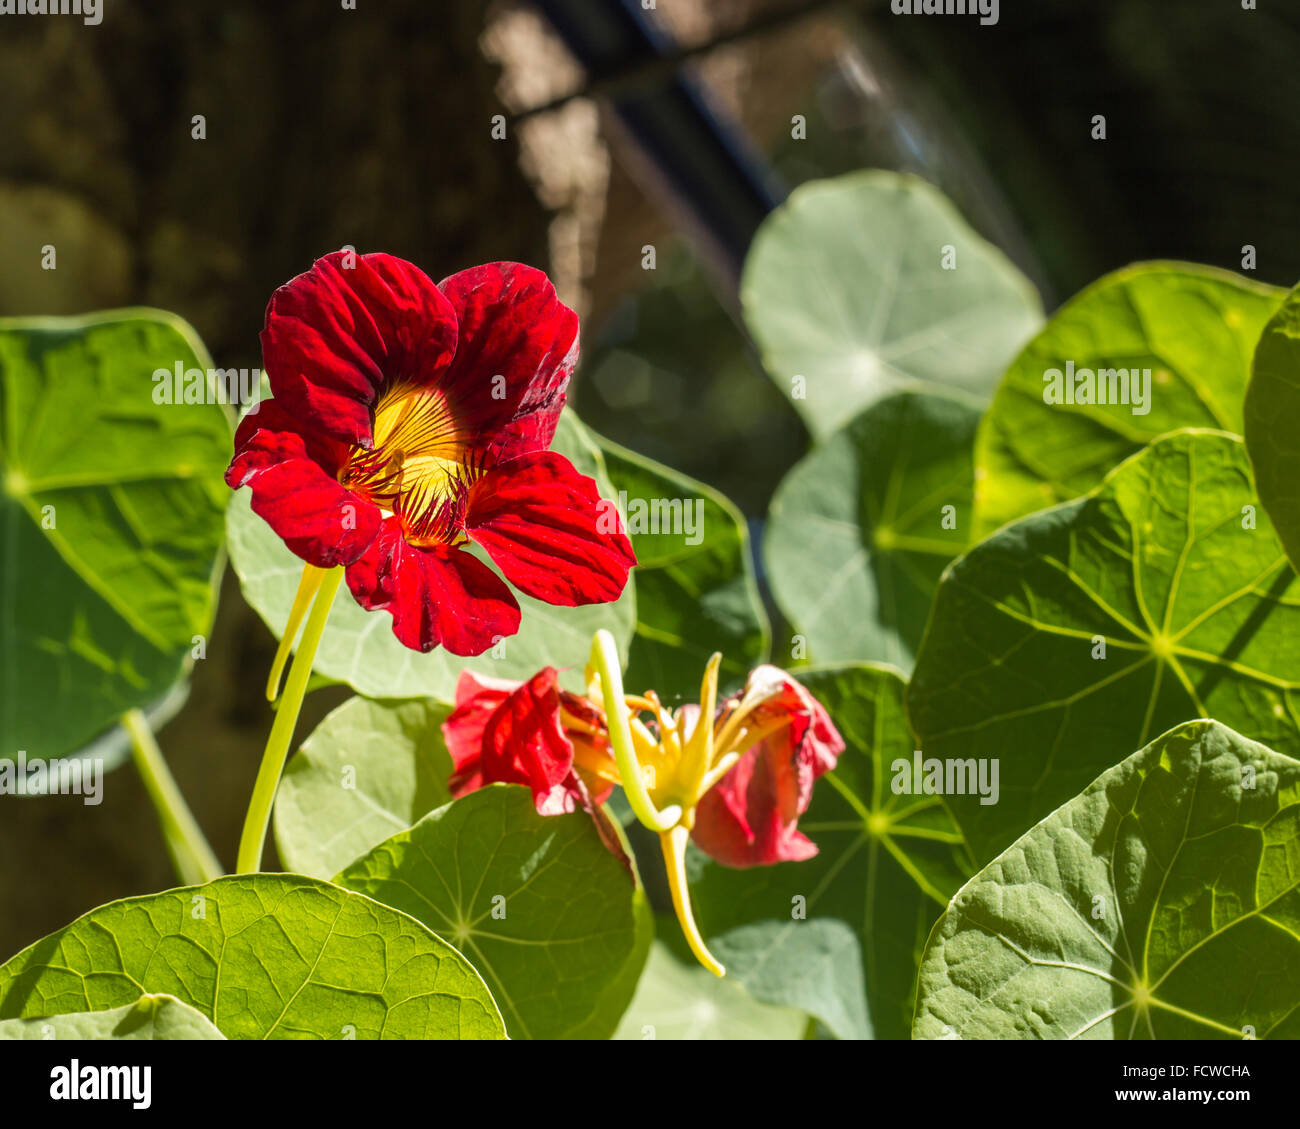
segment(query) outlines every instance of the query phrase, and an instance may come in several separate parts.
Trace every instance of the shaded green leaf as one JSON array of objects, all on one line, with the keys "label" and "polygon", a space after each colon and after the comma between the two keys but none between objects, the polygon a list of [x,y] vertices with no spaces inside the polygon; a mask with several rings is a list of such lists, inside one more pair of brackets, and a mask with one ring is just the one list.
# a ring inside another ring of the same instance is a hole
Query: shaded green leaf
[{"label": "shaded green leaf", "polygon": [[912,758],[913,743],[903,716],[903,678],[888,668],[860,664],[797,672],[798,679],[826,706],[847,745],[835,770],[817,782],[811,805],[798,826],[820,848],[813,860],[735,871],[696,857],[691,896],[710,950],[757,1000],[809,1012],[840,1038],[905,1038],[910,1028],[916,969],[930,927],[972,869],[960,838],[939,797],[895,796],[890,786],[893,761]]},{"label": "shaded green leaf", "polygon": [[968,544],[972,521],[973,443],[980,412],[965,399],[910,390],[880,400],[792,469],[773,499],[764,542],[765,559],[775,599],[796,633],[806,638],[809,658],[819,663],[857,659],[878,659],[908,670],[921,637],[941,572]]},{"label": "shaded green leaf", "polygon": [[1300,571],[1300,290],[1294,290],[1263,332],[1254,358],[1253,373],[1245,400],[1245,440],[1253,467],[1260,498],[1294,567]]},{"label": "shaded green leaf", "polygon": [[625,683],[637,692],[653,687],[667,701],[697,698],[704,665],[715,651],[723,654],[720,679],[724,687],[742,685],[751,669],[766,661],[770,630],[754,577],[745,519],[727,499],[707,486],[604,439],[593,436],[600,445],[610,478],[619,496],[638,561],[634,574],[638,620],[629,653]]},{"label": "shaded green leaf", "polygon": [[[1032,287],[999,250],[974,233],[940,191],[912,176],[870,170],[803,185],[759,227],[745,263],[741,294],[746,324],[761,350],[767,372],[793,403],[816,438],[826,438],[882,396],[915,379],[956,386],[985,399],[1012,358],[1042,323],[1041,305]],[[955,256],[947,270],[944,261],[949,247]]]},{"label": "shaded green leaf", "polygon": [[0,967],[0,1020],[119,1008],[145,994],[166,993],[203,1013],[227,1038],[500,1038],[505,1034],[496,1005],[478,973],[460,953],[413,918],[363,896],[302,875],[258,874],[225,877],[206,884],[107,903],[27,948]]},{"label": "shaded green leaf", "polygon": [[[1009,521],[1081,495],[1093,489],[1112,468],[1156,437],[1180,428],[1203,427],[1241,434],[1243,401],[1254,347],[1264,326],[1282,300],[1284,292],[1217,269],[1186,264],[1157,262],[1135,265],[1102,278],[1063,306],[1010,366],[981,426],[976,445],[976,535],[982,536]],[[1126,389],[1118,375],[1112,397],[1109,376],[1104,380],[1107,403],[1047,403],[1045,373],[1064,372],[1071,361],[1075,372],[1150,370],[1149,395],[1142,404],[1145,377]]]},{"label": "shaded green leaf", "polygon": [[277,849],[285,865],[293,871],[327,879],[395,833],[404,830],[451,798],[447,782],[453,768],[440,729],[452,706],[428,700],[382,703],[356,696],[331,712],[303,743],[288,764],[275,801],[274,822]]},{"label": "shaded green leaf", "polygon": [[908,714],[927,758],[958,763],[971,758],[1000,773],[996,803],[972,793],[947,798],[979,862],[986,860],[1136,747],[1188,717],[1213,717],[1288,754],[1300,751],[1300,724],[1296,696],[1300,683],[1300,587],[1264,514],[1258,512],[1243,443],[1219,432],[1185,431],[1162,438],[1117,468],[1093,494],[1011,524],[955,562],[942,581],[908,692]]},{"label": "shaded green leaf", "polygon": [[1101,775],[1093,784],[1015,842],[961,889],[928,943],[920,975],[914,1035],[919,1038],[1094,1039],[1300,1038],[1300,762],[1247,740],[1218,722],[1198,721],[1180,726]]},{"label": "shaded green leaf", "polygon": [[418,918],[460,946],[482,972],[503,1012],[510,1035],[522,1038],[609,1037],[635,990],[635,975],[625,975],[630,960],[640,972],[648,947],[643,897],[624,863],[605,846],[591,816],[583,812],[544,817],[537,814],[530,792],[519,785],[490,785],[430,813],[408,830],[394,835],[346,868],[335,881]]},{"label": "shaded green leaf", "polygon": [[[631,638],[636,618],[634,587],[630,582],[619,602],[575,608],[554,607],[515,592],[523,612],[520,632],[477,658],[461,658],[440,647],[425,655],[403,647],[392,634],[392,620],[387,612],[366,612],[343,590],[332,611],[314,663],[314,671],[370,697],[395,698],[433,697],[452,701],[459,672],[469,668],[491,677],[525,680],[546,664],[563,669],[562,679],[571,689],[580,690],[593,633],[601,626],[611,631],[624,650]],[[286,548],[269,526],[251,511],[247,490],[240,490],[231,501],[227,521],[230,556],[246,598],[277,637],[281,636],[302,574],[303,562]],[[603,497],[613,498],[601,453],[572,411],[563,413],[553,447],[572,461],[580,472],[596,479]]]},{"label": "shaded green leaf", "polygon": [[[212,362],[190,326],[163,311],[136,309],[72,318],[0,319],[0,527],[6,559],[0,575],[0,746],[40,759],[79,750],[114,726],[127,709],[155,706],[190,670],[195,637],[208,635],[215,610],[215,586],[228,492],[222,478],[231,450],[231,413],[220,403],[155,403],[153,374],[159,369],[205,370],[194,389],[203,391]],[[128,745],[119,730],[95,751],[112,765],[124,758]]]},{"label": "shaded green leaf", "polygon": [[656,940],[631,1003],[613,1038],[621,1040],[790,1040],[803,1038],[808,1022],[807,1015],[794,1009],[774,1007],[755,1001],[733,977],[718,978],[690,958],[679,960],[667,944]]},{"label": "shaded green leaf", "polygon": [[134,1003],[117,1008],[28,1019],[12,1019],[0,1021],[0,1041],[5,1040],[220,1040],[226,1038],[203,1013],[166,994],[144,995]]}]

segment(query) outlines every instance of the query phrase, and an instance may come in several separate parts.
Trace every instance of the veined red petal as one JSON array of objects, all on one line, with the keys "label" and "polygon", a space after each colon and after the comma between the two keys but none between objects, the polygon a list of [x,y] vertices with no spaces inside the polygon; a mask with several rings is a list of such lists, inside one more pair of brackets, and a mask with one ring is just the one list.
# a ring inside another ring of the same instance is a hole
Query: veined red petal
[{"label": "veined red petal", "polygon": [[[569,783],[573,773],[573,747],[565,733],[561,717],[559,692],[554,668],[547,667],[506,693],[490,687],[470,687],[470,696],[461,702],[442,728],[449,747],[459,746],[454,756],[457,770],[451,782],[456,796],[487,783],[515,783],[529,785],[539,814],[557,814],[574,810],[579,796]],[[477,729],[478,749],[471,746]]]},{"label": "veined red petal", "polygon": [[757,693],[766,694],[751,716],[756,727],[784,719],[788,723],[746,751],[734,767],[698,804],[692,837],[698,847],[724,865],[741,868],[807,859],[817,854],[817,846],[797,829],[798,818],[808,809],[815,780],[834,767],[845,745],[825,710],[803,687],[779,669],[767,665],[752,673],[744,697]]},{"label": "veined red petal", "polygon": [[440,727],[453,764],[451,792],[457,798],[482,786],[481,757],[484,730],[493,713],[522,683],[511,680],[488,678],[469,670],[463,670],[458,680],[455,698],[456,707]]},{"label": "veined red petal", "polygon": [[468,535],[481,544],[505,575],[522,592],[553,605],[576,606],[618,599],[636,559],[615,506],[601,499],[594,480],[579,474],[564,457],[554,452],[539,452],[503,463],[479,479],[470,490],[465,522]]},{"label": "veined red petal", "polygon": [[440,644],[456,655],[479,655],[501,638],[517,633],[521,612],[513,595],[501,579],[482,562],[463,550],[439,546],[422,550],[405,542],[398,520],[392,517],[384,519],[380,532],[366,552],[347,569],[346,580],[357,602],[368,610],[388,610],[393,616],[393,633],[406,647],[425,652]]},{"label": "veined red petal", "polygon": [[439,377],[457,349],[457,316],[439,288],[414,265],[386,254],[355,255],[349,252],[335,252],[318,260],[311,269],[278,289],[272,297],[261,337],[264,361],[275,397],[299,419],[312,421],[317,430],[343,442],[369,447],[372,443],[372,411],[382,387],[389,381],[430,381]]},{"label": "veined red petal", "polygon": [[459,335],[455,357],[442,383],[463,425],[486,436],[487,463],[547,448],[551,442],[578,354],[578,316],[558,299],[550,279],[541,271],[519,263],[497,262],[462,271],[439,283],[458,320]]},{"label": "veined red petal", "polygon": [[343,446],[299,428],[295,420],[273,399],[262,404],[242,420],[235,436],[235,454],[225,476],[232,490],[248,484],[252,493],[251,508],[264,519],[294,553],[316,567],[329,568],[357,560],[379,533],[381,515],[377,507],[343,487],[333,475]]}]

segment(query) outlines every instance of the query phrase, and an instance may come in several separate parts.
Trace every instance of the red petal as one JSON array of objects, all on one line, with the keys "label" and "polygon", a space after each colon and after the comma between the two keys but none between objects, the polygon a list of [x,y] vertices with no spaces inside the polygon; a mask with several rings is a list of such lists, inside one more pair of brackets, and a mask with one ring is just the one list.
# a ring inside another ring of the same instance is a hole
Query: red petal
[{"label": "red petal", "polygon": [[481,755],[484,730],[493,713],[522,683],[516,681],[487,678],[465,669],[459,677],[456,692],[456,708],[442,724],[442,733],[453,764],[451,791],[455,798],[475,790],[484,784],[481,771]]},{"label": "red petal", "polygon": [[[576,798],[565,785],[572,775],[573,748],[563,728],[555,669],[548,667],[503,697],[488,714],[481,727],[477,764],[471,755],[462,759],[463,768],[472,768],[481,783],[515,783],[529,785],[539,814],[555,814],[574,810]],[[449,718],[443,733],[459,728],[466,737],[464,705]],[[483,709],[487,703],[480,701],[478,708]]]},{"label": "red petal", "polygon": [[300,419],[311,420],[318,430],[344,442],[369,447],[372,442],[372,410],[384,383],[399,380],[432,380],[446,368],[457,346],[456,315],[438,287],[414,265],[385,254],[356,255],[353,267],[345,267],[348,253],[337,251],[317,261],[311,269],[278,289],[270,301],[262,337],[264,361],[275,397]]},{"label": "red petal", "polygon": [[518,604],[506,585],[485,564],[464,551],[443,547],[424,549],[411,546],[404,540],[398,520],[386,517],[378,536],[363,556],[348,567],[346,580],[359,605],[369,610],[388,610],[393,616],[393,633],[406,647],[426,653],[440,643],[455,655],[479,655],[500,639],[517,633],[521,616]]},{"label": "red petal", "polygon": [[460,329],[455,359],[442,383],[463,426],[489,434],[489,462],[547,448],[551,442],[578,354],[578,315],[558,300],[553,285],[542,271],[518,263],[500,262],[477,267],[452,275],[439,284],[455,312]]},{"label": "red petal", "polygon": [[698,804],[692,837],[698,847],[722,864],[737,868],[808,859],[817,853],[817,846],[797,830],[797,821],[810,804],[814,781],[835,766],[844,744],[824,708],[799,684],[775,667],[762,667],[751,674],[745,697],[761,692],[768,695],[752,716],[756,725],[765,725],[784,717],[789,723],[748,750],[730,772]]},{"label": "red petal", "polygon": [[235,436],[235,454],[225,476],[233,490],[247,484],[252,489],[252,510],[264,519],[296,555],[317,567],[328,568],[357,560],[379,533],[381,514],[375,505],[345,489],[333,475],[345,447],[302,430],[278,402],[271,399],[244,417]]},{"label": "red petal", "polygon": [[615,506],[601,499],[593,480],[578,473],[565,457],[553,452],[541,452],[505,462],[481,478],[471,487],[466,516],[466,533],[483,546],[505,575],[520,591],[553,605],[574,606],[616,600],[626,585],[629,569],[637,562]]}]

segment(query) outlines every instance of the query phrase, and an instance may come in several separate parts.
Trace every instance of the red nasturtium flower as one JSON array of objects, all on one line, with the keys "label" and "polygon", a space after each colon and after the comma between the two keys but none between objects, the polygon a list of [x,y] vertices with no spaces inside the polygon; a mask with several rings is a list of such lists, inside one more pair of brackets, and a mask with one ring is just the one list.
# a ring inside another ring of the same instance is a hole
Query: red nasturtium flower
[{"label": "red nasturtium flower", "polygon": [[302,560],[323,569],[345,566],[348,586],[361,607],[390,611],[395,635],[405,646],[425,652],[440,644],[457,655],[477,655],[520,627],[520,606],[502,578],[465,548],[476,541],[518,590],[551,604],[571,606],[616,600],[636,559],[624,533],[611,530],[594,482],[549,449],[578,352],[578,322],[541,271],[516,263],[495,263],[460,272],[436,285],[414,265],[388,255],[335,252],[275,292],[268,308],[261,346],[273,396],[240,423],[226,482],[252,490],[252,507]]},{"label": "red nasturtium flower", "polygon": [[[770,665],[752,671],[744,692],[723,700],[714,717],[714,764],[727,770],[695,803],[691,835],[697,846],[726,866],[741,868],[809,859],[818,847],[796,829],[810,802],[815,780],[834,767],[845,745],[824,708],[792,676]],[[525,683],[483,678],[468,671],[460,675],[455,709],[442,727],[454,766],[452,793],[458,797],[489,782],[528,784],[540,814],[556,814],[602,802],[619,778],[610,749],[604,715],[589,699],[558,689],[555,670],[548,667]],[[689,739],[699,718],[699,706],[687,706],[671,715],[653,693],[627,699],[631,712],[651,715],[642,732],[653,738],[653,749],[640,737],[639,759],[662,776],[665,798],[683,800],[673,793],[674,756]]]},{"label": "red nasturtium flower", "polygon": [[618,778],[602,716],[588,699],[559,688],[556,669],[547,666],[526,683],[488,678],[467,670],[460,675],[456,697],[457,707],[442,726],[455,771],[450,782],[452,795],[458,798],[488,783],[515,783],[530,786],[538,813],[545,815],[560,814],[583,808],[588,810],[607,799]]}]

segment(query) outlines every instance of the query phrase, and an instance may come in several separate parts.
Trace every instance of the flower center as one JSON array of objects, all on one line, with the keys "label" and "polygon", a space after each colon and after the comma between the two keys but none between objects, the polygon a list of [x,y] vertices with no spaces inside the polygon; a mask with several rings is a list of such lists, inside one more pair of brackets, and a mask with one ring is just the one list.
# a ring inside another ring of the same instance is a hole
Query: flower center
[{"label": "flower center", "polygon": [[385,390],[374,411],[374,446],[369,450],[357,447],[338,476],[343,485],[399,517],[409,543],[418,545],[449,544],[460,540],[468,492],[478,472],[465,438],[441,390],[398,382]]}]

